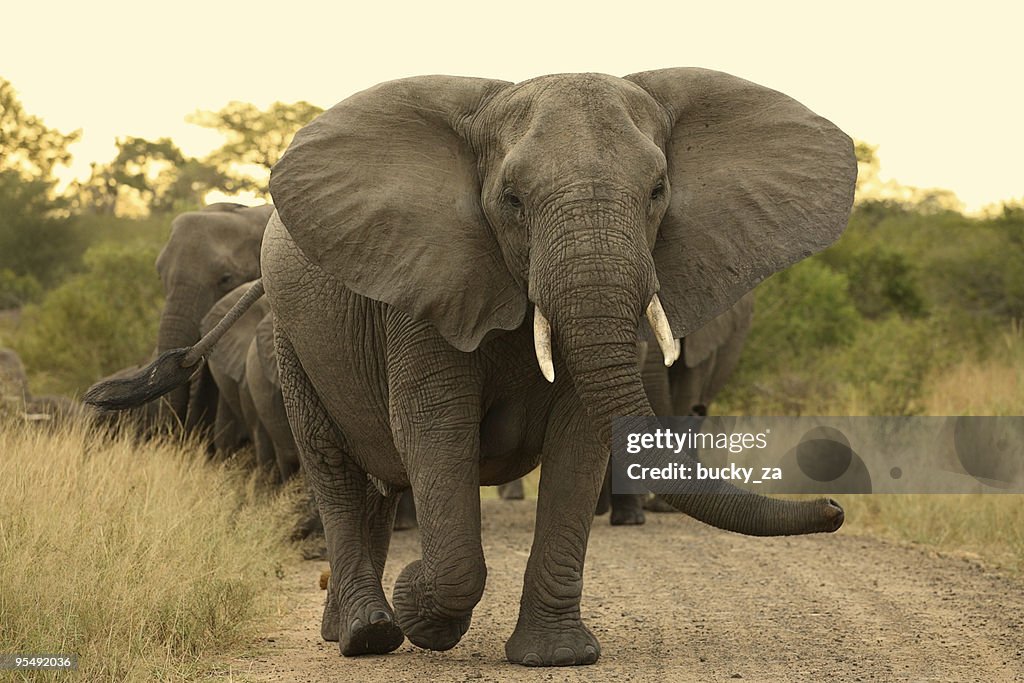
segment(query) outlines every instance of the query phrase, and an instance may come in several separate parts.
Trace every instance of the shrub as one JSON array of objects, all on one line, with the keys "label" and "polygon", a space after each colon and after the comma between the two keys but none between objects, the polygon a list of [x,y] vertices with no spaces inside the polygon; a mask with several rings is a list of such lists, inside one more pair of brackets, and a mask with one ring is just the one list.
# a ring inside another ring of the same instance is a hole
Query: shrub
[{"label": "shrub", "polygon": [[0,310],[18,308],[38,299],[42,293],[42,288],[38,280],[33,275],[20,275],[7,268],[1,268],[0,273]]},{"label": "shrub", "polygon": [[26,307],[20,327],[11,344],[19,352],[33,380],[32,385],[38,393],[65,392],[80,392],[100,377],[145,359],[154,348],[159,314],[163,298],[161,286],[153,265],[158,251],[154,245],[109,243],[91,248],[84,256],[85,272],[75,275],[47,294],[40,304]]}]

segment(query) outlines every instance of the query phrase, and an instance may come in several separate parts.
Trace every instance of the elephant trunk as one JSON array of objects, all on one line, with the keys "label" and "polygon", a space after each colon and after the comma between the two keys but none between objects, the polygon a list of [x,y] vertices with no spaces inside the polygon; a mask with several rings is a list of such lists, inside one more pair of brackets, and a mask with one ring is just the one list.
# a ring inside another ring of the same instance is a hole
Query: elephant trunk
[{"label": "elephant trunk", "polygon": [[[575,235],[571,244],[566,242],[537,250],[531,262],[531,298],[550,322],[550,333],[602,442],[610,445],[613,419],[631,416],[635,418],[655,417],[641,380],[637,350],[639,321],[653,297],[656,281],[651,253],[643,246],[615,236],[630,234],[623,230],[608,230],[599,225],[560,231],[556,234]],[[831,500],[801,501],[776,500],[745,491],[725,481],[684,481],[678,493],[666,497],[673,506],[712,526],[749,535],[784,535],[835,531],[843,523],[843,510]],[[691,469],[697,463],[686,456]],[[647,425],[642,418],[638,420],[640,428]],[[558,253],[557,261],[546,256]]]},{"label": "elephant trunk", "polygon": [[[199,291],[191,289],[184,291],[176,288],[167,299],[160,321],[158,333],[157,348],[158,353],[190,346],[196,343],[200,337],[200,321],[212,304],[203,297]],[[187,382],[170,392],[166,398],[179,422],[185,425],[190,396]]]}]

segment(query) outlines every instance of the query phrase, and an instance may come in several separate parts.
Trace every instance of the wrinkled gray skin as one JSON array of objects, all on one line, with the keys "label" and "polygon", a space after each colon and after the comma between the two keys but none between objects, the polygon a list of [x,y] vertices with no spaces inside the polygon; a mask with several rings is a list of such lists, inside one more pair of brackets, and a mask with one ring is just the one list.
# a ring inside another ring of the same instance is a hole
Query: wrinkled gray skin
[{"label": "wrinkled gray skin", "polygon": [[[300,465],[298,452],[286,414],[274,350],[274,329],[267,299],[260,299],[239,318],[217,343],[207,358],[207,364],[219,394],[214,431],[215,450],[223,454],[232,452],[249,440],[253,443],[259,466],[273,473],[278,481],[287,481],[299,471]],[[208,333],[249,288],[250,282],[236,288],[220,299],[203,319],[199,330],[202,335]],[[411,493],[404,493],[395,522],[396,531],[416,527],[415,509]],[[522,483],[517,480],[498,488],[503,498],[522,497]],[[314,503],[313,512],[301,524],[303,537],[320,526]]]},{"label": "wrinkled gray skin", "polygon": [[[265,226],[273,208],[269,205],[249,207],[228,203],[217,203],[200,210],[181,214],[173,220],[170,238],[158,257],[156,265],[163,284],[166,299],[159,326],[157,346],[158,353],[192,345],[199,339],[201,321],[218,300],[236,287],[260,276],[259,252]],[[213,419],[219,398],[205,367],[189,384],[173,391],[167,398],[176,419],[189,430],[209,425]]]},{"label": "wrinkled gray skin", "polygon": [[[705,416],[714,398],[725,385],[738,363],[745,340],[752,324],[754,307],[754,294],[749,292],[733,306],[700,329],[682,339],[682,355],[673,366],[666,368],[663,356],[657,344],[647,343],[641,355],[641,374],[645,390],[655,414],[659,416]],[[660,512],[676,511],[673,507],[661,498],[641,495],[611,494],[610,466],[598,507],[598,515],[611,508],[610,523],[614,525],[636,525],[645,523],[644,509]]]},{"label": "wrinkled gray skin", "polygon": [[[222,455],[230,454],[248,441],[255,441],[258,464],[268,472],[280,473],[272,446],[269,450],[266,443],[261,444],[256,438],[260,423],[259,416],[253,406],[247,383],[247,358],[250,347],[254,344],[258,326],[263,318],[269,315],[269,306],[265,299],[258,299],[225,334],[209,354],[206,361],[209,372],[217,388],[218,399],[213,434],[214,449]],[[203,318],[200,325],[200,334],[206,335],[250,287],[248,282],[235,288],[217,301]]]},{"label": "wrinkled gray skin", "polygon": [[[676,339],[697,331],[767,276],[831,244],[844,229],[852,201],[857,168],[851,140],[827,121],[775,91],[715,71],[668,69],[618,78],[595,73],[545,76],[522,83],[440,76],[391,81],[350,97],[301,130],[272,173],[271,191],[280,215],[271,217],[263,243],[262,277],[275,319],[275,345],[285,404],[302,463],[322,513],[332,572],[321,632],[347,655],[394,651],[406,636],[417,646],[443,651],[454,646],[466,631],[486,581],[477,486],[509,482],[542,463],[534,542],[525,576],[518,623],[505,648],[508,660],[530,666],[588,664],[599,659],[599,643],[581,619],[579,606],[587,539],[609,454],[612,418],[625,415],[628,421],[654,416],[637,363],[637,328],[656,291],[666,317],[657,326]],[[750,535],[776,535],[835,531],[843,521],[842,509],[831,500],[783,501],[737,490],[726,482],[702,480],[666,497],[674,506],[711,525]],[[380,585],[398,496],[389,495],[410,485],[416,499],[424,558],[406,566],[395,583],[393,611]],[[547,355],[539,330],[551,324],[553,383],[547,383],[536,365]]]},{"label": "wrinkled gray skin", "polygon": [[[507,482],[534,468],[544,452],[534,545],[528,562],[518,623],[505,648],[509,661],[530,665],[593,664],[601,650],[578,612],[587,537],[607,464],[611,421],[616,415],[653,416],[637,366],[637,326],[657,291],[675,338],[696,331],[768,275],[834,242],[848,219],[856,173],[852,142],[840,130],[783,95],[723,74],[695,69],[670,69],[618,78],[596,74],[551,75],[519,84],[453,77],[424,77],[386,83],[346,99],[300,132],[273,171],[270,188],[281,217],[272,217],[263,243],[263,279],[276,321],[276,345],[285,402],[306,473],[321,506],[332,573],[321,633],[349,655],[394,650],[405,636],[421,648],[452,648],[465,633],[485,583],[477,485]],[[833,531],[842,523],[842,511],[833,501],[781,501],[738,492],[726,483],[704,481],[669,501],[704,522],[743,533],[763,535]],[[401,571],[390,606],[380,585],[396,498],[382,494],[409,485],[416,499],[424,556]],[[533,318],[539,309],[550,323],[554,342],[554,384],[544,381],[534,359]]]}]

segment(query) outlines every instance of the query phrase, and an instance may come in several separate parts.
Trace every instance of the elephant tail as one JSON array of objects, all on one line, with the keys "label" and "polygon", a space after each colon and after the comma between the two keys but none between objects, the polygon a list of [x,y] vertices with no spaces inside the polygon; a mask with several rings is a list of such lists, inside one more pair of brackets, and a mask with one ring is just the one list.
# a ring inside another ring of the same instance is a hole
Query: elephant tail
[{"label": "elephant tail", "polygon": [[129,377],[104,381],[94,384],[85,394],[84,401],[88,404],[104,410],[124,410],[142,405],[163,395],[187,381],[192,376],[211,349],[228,330],[264,292],[263,279],[255,280],[245,293],[219,322],[195,344],[190,347],[167,350],[150,364]]}]

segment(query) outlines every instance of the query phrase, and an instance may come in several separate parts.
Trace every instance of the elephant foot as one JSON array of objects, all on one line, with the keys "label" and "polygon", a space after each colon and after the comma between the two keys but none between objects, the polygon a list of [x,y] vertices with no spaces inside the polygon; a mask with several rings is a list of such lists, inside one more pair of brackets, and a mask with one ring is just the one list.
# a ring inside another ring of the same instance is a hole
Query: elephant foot
[{"label": "elephant foot", "polygon": [[643,525],[645,522],[645,515],[643,509],[643,496],[639,495],[612,495],[610,523],[614,526],[627,525]]},{"label": "elephant foot", "polygon": [[393,531],[399,531],[413,529],[418,526],[414,500],[411,491],[407,490],[400,494],[400,498],[393,527]]},{"label": "elephant foot", "polygon": [[498,486],[498,492],[501,499],[508,500],[521,500],[525,498],[524,487],[521,479],[518,479]]},{"label": "elephant foot", "polygon": [[593,633],[580,621],[571,626],[554,630],[550,627],[542,629],[526,627],[521,619],[513,634],[505,645],[506,656],[509,662],[526,666],[565,666],[588,665],[596,663],[600,656],[600,645]]},{"label": "elephant foot", "polygon": [[362,607],[351,610],[351,616],[346,618],[338,607],[336,599],[332,598],[329,589],[321,627],[321,634],[325,641],[338,642],[341,654],[345,656],[355,656],[367,654],[385,654],[399,648],[404,640],[404,635],[399,627],[389,606],[378,601],[368,601]]},{"label": "elephant foot", "polygon": [[350,624],[346,634],[346,638],[340,641],[339,645],[342,655],[351,657],[367,654],[385,654],[393,651],[403,644],[405,637],[390,611],[376,610],[369,614],[365,622],[359,618],[354,619]]},{"label": "elephant foot", "polygon": [[471,613],[463,617],[448,619],[440,618],[431,613],[437,610],[423,609],[423,605],[429,598],[423,596],[422,591],[418,584],[422,573],[422,562],[418,560],[406,565],[395,583],[392,597],[399,625],[410,641],[418,647],[438,651],[449,650],[457,644],[468,630],[471,622]]},{"label": "elephant foot", "polygon": [[663,499],[655,495],[645,502],[643,506],[645,510],[661,513],[674,513],[679,511]]}]

